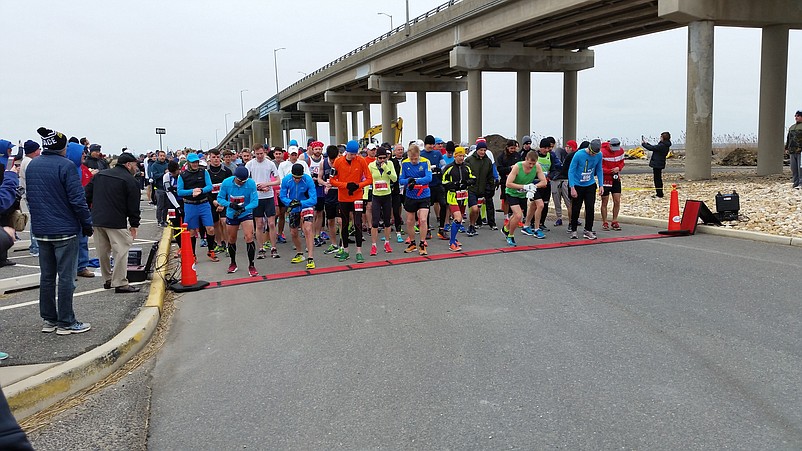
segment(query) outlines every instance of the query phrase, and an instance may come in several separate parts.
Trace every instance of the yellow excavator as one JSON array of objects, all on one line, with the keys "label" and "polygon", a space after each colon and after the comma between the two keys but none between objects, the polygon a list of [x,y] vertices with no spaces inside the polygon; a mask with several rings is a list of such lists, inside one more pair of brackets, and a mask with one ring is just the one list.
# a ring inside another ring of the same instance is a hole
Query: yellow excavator
[{"label": "yellow excavator", "polygon": [[[378,144],[377,140],[372,138],[376,135],[382,133],[382,125],[380,124],[372,127],[365,131],[363,138],[359,140],[360,148],[363,148],[372,142]],[[392,142],[385,137],[384,141],[390,142],[393,144],[401,142],[401,139],[403,127],[403,119],[399,117],[391,122],[391,126],[395,133]]]}]

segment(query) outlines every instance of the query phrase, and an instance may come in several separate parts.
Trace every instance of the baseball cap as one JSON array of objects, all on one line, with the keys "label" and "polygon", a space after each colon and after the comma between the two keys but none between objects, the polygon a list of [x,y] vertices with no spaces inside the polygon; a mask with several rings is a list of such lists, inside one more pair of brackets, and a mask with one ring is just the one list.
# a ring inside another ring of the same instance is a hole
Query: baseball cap
[{"label": "baseball cap", "polygon": [[613,150],[619,150],[620,148],[621,143],[619,139],[617,138],[611,138],[609,142],[612,151]]},{"label": "baseball cap", "polygon": [[186,157],[187,162],[191,162],[190,163],[199,161],[199,157],[197,154],[193,153],[189,153]]},{"label": "baseball cap", "polygon": [[288,154],[292,154],[293,153],[297,154],[299,153],[299,149],[298,146],[294,145],[292,145],[288,147],[287,152]]}]

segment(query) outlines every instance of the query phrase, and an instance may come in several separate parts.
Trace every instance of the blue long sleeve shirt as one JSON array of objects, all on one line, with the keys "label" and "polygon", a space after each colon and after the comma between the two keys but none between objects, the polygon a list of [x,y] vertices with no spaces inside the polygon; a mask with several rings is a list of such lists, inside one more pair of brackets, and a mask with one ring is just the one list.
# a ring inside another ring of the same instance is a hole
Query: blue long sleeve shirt
[{"label": "blue long sleeve shirt", "polygon": [[569,186],[589,186],[595,183],[594,176],[598,181],[597,186],[603,186],[602,154],[598,153],[592,156],[585,150],[575,152],[568,171]]},{"label": "blue long sleeve shirt", "polygon": [[421,158],[429,161],[430,165],[430,169],[432,173],[432,179],[429,185],[432,186],[436,186],[440,185],[442,180],[441,173],[443,165],[441,165],[442,155],[440,151],[436,150],[429,151],[421,150]]},{"label": "blue long sleeve shirt", "polygon": [[408,158],[403,160],[401,164],[401,175],[399,179],[399,185],[405,188],[410,178],[415,178],[415,188],[405,191],[405,196],[414,199],[424,199],[430,197],[430,192],[429,185],[432,180],[432,174],[430,169],[429,162],[422,156],[417,164],[412,164]]},{"label": "blue long sleeve shirt", "polygon": [[[179,176],[177,186],[177,192],[179,196],[184,197],[193,197],[193,189],[184,189],[184,185],[183,178]],[[205,175],[205,185],[202,189],[202,194],[207,194],[212,191],[213,187],[210,176],[208,171],[204,171]]]},{"label": "blue long sleeve shirt", "polygon": [[218,194],[217,201],[220,205],[226,207],[226,216],[233,219],[236,215],[236,211],[230,207],[232,198],[242,198],[244,210],[240,214],[240,216],[246,216],[252,214],[254,209],[259,205],[258,193],[255,181],[249,177],[242,186],[237,185],[234,180],[236,177],[232,176],[225,179],[221,184],[220,190]]},{"label": "blue long sleeve shirt", "polygon": [[284,205],[289,205],[292,200],[299,200],[301,203],[300,207],[295,207],[292,212],[297,213],[306,208],[310,208],[315,206],[317,202],[317,197],[316,188],[312,179],[308,174],[304,174],[297,183],[290,173],[282,179],[280,191],[280,199]]}]

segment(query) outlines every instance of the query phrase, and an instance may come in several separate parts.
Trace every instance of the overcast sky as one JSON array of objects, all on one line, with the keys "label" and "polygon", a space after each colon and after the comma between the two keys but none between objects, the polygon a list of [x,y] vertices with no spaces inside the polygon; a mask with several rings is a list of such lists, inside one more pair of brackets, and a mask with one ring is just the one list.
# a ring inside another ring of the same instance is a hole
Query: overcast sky
[{"label": "overcast sky", "polygon": [[[5,28],[0,48],[4,68],[0,74],[0,138],[13,141],[39,138],[34,131],[41,125],[102,144],[105,153],[117,153],[124,146],[138,153],[159,147],[155,127],[165,127],[164,147],[209,147],[223,136],[234,121],[241,118],[240,90],[247,111],[275,94],[273,48],[287,48],[277,53],[280,88],[389,30],[391,20],[378,12],[392,14],[395,27],[404,22],[404,0],[295,0],[158,1],[76,0],[66,1],[0,0],[0,12]],[[595,67],[579,73],[578,139],[617,136],[628,142],[669,129],[675,137],[681,137],[685,128],[687,28],[680,29],[595,47]],[[715,28],[714,139],[734,136],[754,141],[757,135],[760,50],[760,29]],[[496,133],[511,137],[515,134],[515,75],[511,73],[484,73],[484,134]],[[536,136],[562,135],[562,74],[532,74],[532,129]],[[428,94],[428,131],[448,140],[450,111],[449,94]],[[406,103],[399,105],[399,115],[405,119],[403,140],[415,139],[415,93],[408,93]],[[802,108],[802,89],[789,89],[786,101],[786,126],[793,122],[793,111]],[[409,0],[410,16],[415,17],[444,2],[437,0]],[[790,31],[789,55],[802,55],[802,31]],[[802,59],[789,57],[788,73],[802,73]],[[319,124],[319,138],[328,143],[328,124]],[[380,123],[379,105],[372,107],[373,123]],[[467,118],[462,117],[463,138],[467,138]],[[292,137],[305,138],[305,131],[297,130]],[[464,117],[468,93],[462,94]]]}]

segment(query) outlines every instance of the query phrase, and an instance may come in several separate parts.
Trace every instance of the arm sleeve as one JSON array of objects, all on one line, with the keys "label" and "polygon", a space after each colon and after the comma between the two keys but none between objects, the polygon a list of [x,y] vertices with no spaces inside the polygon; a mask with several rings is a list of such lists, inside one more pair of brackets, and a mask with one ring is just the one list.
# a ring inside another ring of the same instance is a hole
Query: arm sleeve
[{"label": "arm sleeve", "polygon": [[430,169],[429,165],[425,165],[424,168],[425,173],[423,177],[417,178],[416,179],[416,184],[421,185],[425,185],[431,183],[433,176],[433,175]]},{"label": "arm sleeve", "polygon": [[400,185],[405,186],[407,183],[409,178],[406,172],[405,167],[402,163],[400,170],[400,174],[398,180]]},{"label": "arm sleeve", "polygon": [[280,192],[279,194],[281,202],[285,205],[289,205],[292,199],[290,199],[289,194],[289,186],[286,176],[281,182],[280,188]]},{"label": "arm sleeve", "polygon": [[644,143],[643,142],[642,147],[650,151],[655,151],[655,146],[652,145],[648,143]]},{"label": "arm sleeve", "polygon": [[230,205],[229,198],[229,185],[226,183],[222,183],[218,194],[217,201],[219,205],[226,208]]},{"label": "arm sleeve", "polygon": [[92,222],[91,215],[86,200],[86,196],[78,175],[73,166],[65,172],[64,179],[69,202],[82,227],[92,227]]},{"label": "arm sleeve", "polygon": [[16,174],[11,171],[5,171],[4,178],[2,184],[0,187],[0,212],[5,212],[13,206],[16,200],[16,189],[18,182]]},{"label": "arm sleeve", "polygon": [[498,171],[495,163],[492,163],[492,175],[494,180],[498,180],[500,179],[500,175]]},{"label": "arm sleeve", "polygon": [[180,196],[185,197],[192,196],[192,190],[188,190],[184,189],[184,186],[183,179],[180,175],[177,179],[177,194]]},{"label": "arm sleeve", "polygon": [[368,165],[362,159],[363,163],[362,171],[363,175],[363,180],[358,184],[360,190],[367,186],[373,184],[373,178],[371,172],[368,168]]},{"label": "arm sleeve", "polygon": [[576,175],[576,168],[578,167],[580,158],[578,158],[576,152],[573,157],[568,171],[568,175],[569,187],[573,187],[577,185],[578,181],[579,181]]},{"label": "arm sleeve", "polygon": [[394,164],[390,163],[384,165],[387,167],[386,171],[391,182],[396,182],[398,179],[398,175],[396,172]]},{"label": "arm sleeve", "polygon": [[304,180],[306,184],[308,198],[301,201],[301,208],[307,208],[314,207],[317,203],[317,195],[316,191],[317,191],[311,178],[307,179],[305,176]]},{"label": "arm sleeve", "polygon": [[602,158],[599,158],[597,163],[596,165],[596,169],[595,173],[598,183],[599,186],[603,186],[604,182],[603,173]]},{"label": "arm sleeve", "polygon": [[205,185],[203,189],[202,188],[202,193],[207,194],[211,192],[213,188],[210,176],[208,171],[204,171],[205,175]]},{"label": "arm sleeve", "polygon": [[131,227],[136,228],[140,227],[141,218],[140,203],[141,192],[137,183],[135,180],[128,180],[128,198],[127,200],[128,220]]},{"label": "arm sleeve", "polygon": [[244,206],[244,209],[250,211],[254,210],[258,205],[259,201],[258,194],[255,183],[251,180],[248,182],[252,182],[252,189],[250,190],[250,194],[247,205]]}]

